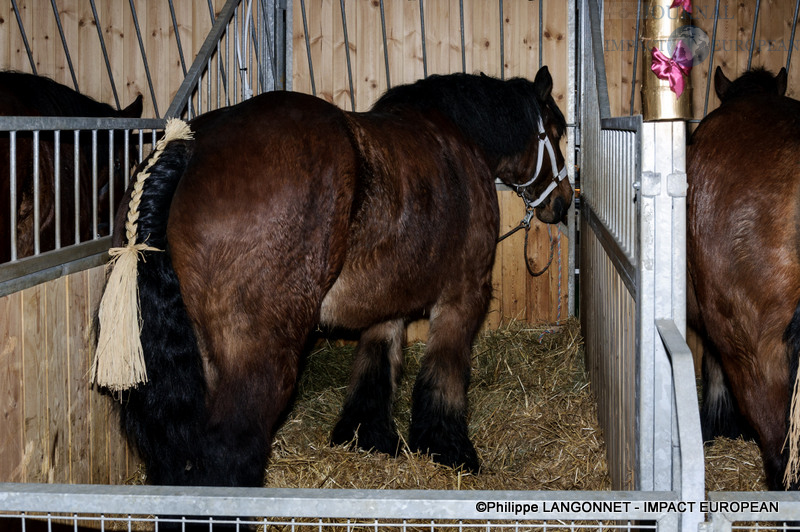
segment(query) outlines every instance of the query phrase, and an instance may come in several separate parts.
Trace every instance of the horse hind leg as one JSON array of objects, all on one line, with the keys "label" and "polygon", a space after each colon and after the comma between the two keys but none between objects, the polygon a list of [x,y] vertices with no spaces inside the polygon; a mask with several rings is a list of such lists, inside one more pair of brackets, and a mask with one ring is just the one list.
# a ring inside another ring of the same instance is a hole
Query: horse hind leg
[{"label": "horse hind leg", "polygon": [[403,357],[402,351],[405,327],[403,320],[394,320],[370,327],[362,333],[357,348],[347,395],[340,418],[332,432],[331,443],[335,445],[348,443],[355,440],[360,448],[367,450],[374,450],[396,456],[400,449],[400,440],[392,414],[394,395],[402,371]]}]

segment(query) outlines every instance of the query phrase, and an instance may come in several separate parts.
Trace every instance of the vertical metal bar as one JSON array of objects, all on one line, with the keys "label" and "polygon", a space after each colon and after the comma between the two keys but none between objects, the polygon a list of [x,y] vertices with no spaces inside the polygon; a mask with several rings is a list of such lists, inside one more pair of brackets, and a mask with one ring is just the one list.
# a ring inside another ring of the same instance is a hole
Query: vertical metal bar
[{"label": "vertical metal bar", "polygon": [[179,55],[180,62],[183,73],[186,77],[187,71],[180,34],[175,12],[174,5],[174,0],[169,0],[169,5],[171,17],[177,48]]},{"label": "vertical metal bar", "polygon": [[636,25],[635,33],[634,52],[632,70],[632,76],[630,104],[630,108],[629,115],[633,116],[634,112],[635,96],[637,92],[637,88],[638,58],[639,50],[641,46],[640,35],[641,12],[642,0],[638,0],[637,6]]},{"label": "vertical metal bar", "polygon": [[40,160],[40,145],[39,141],[40,135],[40,131],[36,130],[33,133],[33,209],[34,223],[33,227],[34,235],[34,256],[40,253],[40,177],[40,170],[39,166]]},{"label": "vertical metal bar", "polygon": [[151,76],[147,59],[147,57],[142,37],[135,6],[134,4],[134,0],[129,0],[130,9],[132,16],[139,46],[142,60],[154,109],[157,118],[161,117],[158,108],[157,101]]},{"label": "vertical metal bar", "polygon": [[757,0],[756,4],[754,17],[751,36],[750,48],[748,54],[747,71],[751,70],[752,58],[755,45],[755,40],[758,21],[760,10],[761,0]]},{"label": "vertical metal bar", "polygon": [[712,44],[709,57],[709,62],[706,91],[703,112],[703,117],[707,116],[710,90],[714,74],[713,70],[714,60],[715,46],[718,22],[719,18],[719,10],[720,0],[716,0],[711,40]]},{"label": "vertical metal bar", "polygon": [[92,186],[91,190],[92,208],[92,229],[91,238],[94,238],[98,232],[98,145],[97,140],[98,130],[93,128],[92,133]]},{"label": "vertical metal bar", "polygon": [[[313,95],[316,96],[316,89],[314,75],[313,63],[310,46],[310,38],[308,29],[305,0],[300,0],[300,4],[302,13],[303,26],[304,30],[305,41],[311,85]],[[388,78],[388,69],[387,71],[387,80]],[[381,0],[381,8],[383,5]],[[387,70],[388,68],[388,62],[387,64]]]},{"label": "vertical metal bar", "polygon": [[[262,92],[267,90],[266,80],[265,63],[269,61],[271,75],[273,80],[277,80],[278,76],[275,54],[273,47],[273,32],[270,31],[270,25],[268,22],[268,17],[264,16],[261,27],[258,33],[264,36],[261,40],[266,44],[266,58],[258,59],[260,55],[256,54],[260,82],[262,87]],[[256,51],[255,43],[257,36],[255,27],[252,27],[251,31],[254,44],[253,50]],[[262,9],[266,9],[262,0]]]},{"label": "vertical metal bar", "polygon": [[[108,235],[113,234],[115,211],[115,175],[116,169],[114,153],[114,130],[109,128],[108,133],[108,188],[109,223]],[[121,167],[119,171],[123,171]]]},{"label": "vertical metal bar", "polygon": [[[218,59],[219,63],[218,68],[221,72],[222,76],[222,81],[226,96],[226,107],[232,104],[228,90],[227,76],[222,57],[218,54]],[[212,3],[212,0],[208,0],[208,6],[212,27],[216,19],[216,17]],[[227,31],[225,37],[225,56],[227,59],[229,52],[229,39]]]},{"label": "vertical metal bar", "polygon": [[61,144],[60,139],[60,131],[55,129],[54,134],[54,192],[55,214],[55,249],[59,249],[61,246],[61,184],[60,172],[61,168],[60,159]]},{"label": "vertical metal bar", "polygon": [[348,35],[344,0],[340,0],[340,5],[343,28],[343,33],[345,44],[346,59],[348,74],[352,111],[355,111],[355,99],[353,83],[353,79],[349,46],[349,40]]},{"label": "vertical metal bar", "polygon": [[504,31],[504,19],[503,4],[503,0],[498,0],[499,7],[500,41],[500,76],[503,81],[505,78],[505,54]]},{"label": "vertical metal bar", "polygon": [[538,51],[539,59],[538,61],[539,65],[539,69],[541,69],[543,65],[543,4],[544,0],[539,0],[539,36]]},{"label": "vertical metal bar", "polygon": [[96,29],[98,34],[98,38],[101,46],[101,49],[105,63],[109,81],[111,86],[117,108],[121,110],[121,106],[114,79],[103,34],[101,23],[99,19],[96,7],[95,0],[90,0],[90,4],[95,22]]},{"label": "vertical metal bar", "polygon": [[424,9],[424,0],[419,0],[421,31],[422,54],[423,56],[423,72],[424,78],[428,77],[427,61],[426,40],[425,22]]},{"label": "vertical metal bar", "polygon": [[16,18],[23,42],[29,61],[30,66],[34,75],[38,75],[37,71],[30,46],[27,37],[24,27],[16,0],[11,0],[13,10],[15,14]]},{"label": "vertical metal bar", "polygon": [[465,37],[464,10],[464,5],[463,0],[459,0],[460,24],[461,53],[462,63],[462,73],[466,73],[466,60]]},{"label": "vertical metal bar", "polygon": [[[127,189],[129,182],[129,178],[131,165],[130,156],[130,142],[131,130],[126,129],[124,132],[124,136],[123,140],[124,146],[124,164],[122,169],[123,175],[124,188]],[[119,192],[124,194],[124,190]]]},{"label": "vertical metal bar", "polygon": [[69,51],[60,16],[56,3],[56,0],[51,0],[51,4],[57,25],[62,45],[66,58],[75,90],[79,92],[78,83]]},{"label": "vertical metal bar", "polygon": [[80,142],[79,144],[80,133],[79,129],[73,132],[73,141],[74,145],[73,156],[73,191],[74,211],[73,215],[74,219],[74,243],[79,243],[80,239],[80,200],[81,196],[80,191],[80,176],[79,172],[80,166]]},{"label": "vertical metal bar", "polygon": [[800,8],[800,0],[797,0],[795,7],[793,21],[788,53],[787,56],[786,67],[787,73],[790,69],[791,59],[792,55],[794,42],[797,23],[798,15],[798,11]]},{"label": "vertical metal bar", "polygon": [[[236,63],[236,37],[239,33],[238,27],[239,15],[239,11],[238,6],[234,13],[231,23],[228,27],[229,31],[232,24],[234,39],[234,50],[233,54],[234,56],[231,62],[234,66],[232,68],[233,72],[232,77],[232,94],[233,96],[232,103],[238,103],[240,100],[240,96],[238,87],[240,78],[237,72],[238,65]],[[239,6],[241,6],[240,2]]]},{"label": "vertical metal bar", "polygon": [[[187,75],[187,69],[184,56],[180,34],[174,7],[174,0],[169,0],[169,5],[173,28],[181,66],[184,77]],[[193,116],[192,103],[191,98],[188,103],[190,109],[189,116]]]},{"label": "vertical metal bar", "polygon": [[[391,83],[387,36],[386,28],[385,11],[384,0],[380,0],[380,9],[382,33],[385,70],[387,86],[387,90],[392,87]],[[304,15],[303,13],[305,25],[305,12]]]},{"label": "vertical metal bar", "polygon": [[16,131],[9,131],[9,169],[10,203],[9,207],[10,211],[10,223],[8,229],[10,236],[10,242],[11,246],[10,253],[10,258],[13,262],[17,257],[17,233],[16,229],[17,225],[17,196],[16,171],[17,167],[16,162]]}]

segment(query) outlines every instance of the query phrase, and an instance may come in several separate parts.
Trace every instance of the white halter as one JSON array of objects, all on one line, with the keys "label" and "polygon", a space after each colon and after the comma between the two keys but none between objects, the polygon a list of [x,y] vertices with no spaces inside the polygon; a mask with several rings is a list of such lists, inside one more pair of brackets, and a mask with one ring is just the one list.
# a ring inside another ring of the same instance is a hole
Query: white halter
[{"label": "white halter", "polygon": [[[557,166],[555,152],[551,142],[545,131],[543,123],[540,118],[538,122],[539,138],[539,146],[536,169],[531,179],[524,183],[512,185],[523,199],[530,210],[539,206],[568,174],[566,166],[556,173]],[[546,149],[550,157],[552,176],[553,180],[535,200],[529,201],[522,196],[522,189],[534,183],[539,177],[542,167],[544,149]]]}]

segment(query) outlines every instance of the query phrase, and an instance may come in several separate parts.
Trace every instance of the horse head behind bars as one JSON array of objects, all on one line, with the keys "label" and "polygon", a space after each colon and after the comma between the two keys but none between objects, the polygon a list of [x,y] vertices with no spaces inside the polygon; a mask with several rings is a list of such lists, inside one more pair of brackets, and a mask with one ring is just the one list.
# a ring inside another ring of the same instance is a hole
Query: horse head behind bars
[{"label": "horse head behind bars", "polygon": [[[784,68],[776,77],[763,70],[750,71],[731,83],[718,67],[715,77],[716,91],[721,101],[720,107],[708,115],[693,134],[688,152],[688,238],[687,255],[690,283],[696,298],[689,298],[689,318],[704,340],[702,421],[704,437],[755,435],[762,452],[769,488],[781,490],[789,452],[784,446],[787,436],[789,408],[800,348],[800,199],[800,102],[785,96],[788,76]],[[790,482],[788,487],[797,488],[797,482]]]},{"label": "horse head behind bars", "polygon": [[[38,207],[40,252],[56,248],[56,191],[55,143],[53,131],[39,132],[38,163],[34,159],[34,137],[31,131],[21,131],[16,134],[15,160],[16,200],[16,228],[11,227],[11,208],[10,133],[3,130],[0,134],[0,263],[11,260],[11,238],[15,234],[17,257],[22,258],[34,254],[36,203],[37,192],[34,187],[34,169],[38,165]],[[19,72],[0,72],[0,116],[34,116],[139,118],[142,112],[142,96],[119,112],[107,104],[98,102],[48,78]],[[88,132],[81,132],[79,143],[79,161],[76,169],[74,154],[75,141],[71,131],[63,131],[60,136],[59,177],[61,217],[59,227],[61,245],[68,245],[93,238],[93,186],[92,139]],[[117,199],[122,196],[124,173],[131,169],[122,169],[124,142],[119,136],[115,139],[114,152],[113,184],[109,179],[109,142],[107,134],[99,133],[97,144],[97,175],[99,232],[108,234],[108,222],[117,205],[110,206],[109,193],[111,186],[117,191]],[[74,200],[77,179],[78,201]]]},{"label": "horse head behind bars", "polygon": [[[318,323],[361,331],[347,397],[331,438],[334,445],[356,440],[359,447],[397,454],[401,441],[392,416],[392,401],[403,364],[404,327],[407,319],[424,315],[430,318],[430,337],[414,390],[409,445],[444,464],[478,470],[479,460],[467,431],[471,344],[484,317],[491,295],[491,272],[500,222],[494,176],[515,187],[543,221],[561,222],[573,197],[558,142],[567,126],[552,97],[552,80],[545,66],[533,82],[464,75],[435,76],[390,90],[368,113],[348,113],[320,99],[299,93],[273,92],[199,117],[189,123],[195,139],[167,142],[143,186],[137,241],[164,251],[146,251],[138,266],[143,346],[149,381],[122,394],[122,424],[144,459],[150,480],[157,484],[261,485],[275,427],[291,399],[305,346]],[[120,209],[117,230],[126,213]]]}]

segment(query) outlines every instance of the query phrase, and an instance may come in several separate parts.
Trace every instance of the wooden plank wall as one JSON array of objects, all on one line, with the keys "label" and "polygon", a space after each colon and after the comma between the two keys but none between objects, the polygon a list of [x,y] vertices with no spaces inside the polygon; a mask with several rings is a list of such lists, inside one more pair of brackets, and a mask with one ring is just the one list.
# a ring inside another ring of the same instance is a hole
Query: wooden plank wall
[{"label": "wooden plank wall", "polygon": [[109,398],[90,389],[87,378],[92,356],[91,324],[104,281],[103,267],[99,267],[61,278],[0,298],[0,418],[2,422],[0,433],[0,481],[26,482],[123,483],[136,473],[138,461],[128,449],[118,428],[118,420]]},{"label": "wooden plank wall", "polygon": [[[540,1],[502,0],[502,21],[499,1],[463,0],[465,66],[462,61],[459,0],[424,1],[425,43],[428,75],[465,71],[496,76],[533,78],[539,68]],[[339,0],[306,0],[305,4],[316,94],[348,110],[352,109],[345,50],[345,46],[350,50],[355,111],[367,110],[387,87],[381,24],[380,3],[376,0],[348,0],[344,3],[348,40],[345,44],[343,19]],[[520,233],[499,244],[493,273],[494,297],[485,327],[494,328],[511,320],[529,322],[556,321],[561,303],[561,318],[567,317],[568,243],[566,236],[561,236],[561,251],[545,275],[535,279],[527,273],[523,256],[524,237]],[[419,0],[384,0],[390,85],[409,83],[424,77],[420,7]],[[554,96],[561,109],[566,111],[567,81],[567,11],[564,3],[546,2],[542,5],[542,62],[549,67],[554,80]],[[293,89],[311,94],[312,88],[300,0],[294,0],[293,59]],[[515,227],[525,214],[522,201],[512,192],[498,192],[501,214],[501,233]],[[537,266],[546,264],[550,247],[547,227],[536,220],[530,234],[529,255]],[[410,328],[409,339],[424,337],[426,324],[418,323]],[[504,45],[504,62],[501,62],[501,25]]]},{"label": "wooden plank wall", "polygon": [[[604,5],[604,44],[611,111],[613,116],[630,115],[631,84],[633,77],[633,59],[636,40],[636,17],[638,0],[605,0]],[[713,69],[720,65],[729,79],[734,79],[746,70],[753,29],[755,2],[742,2],[738,0],[720,0]],[[764,67],[775,73],[786,63],[789,48],[795,4],[795,0],[773,0],[760,3],[760,11],[753,49],[752,67]],[[698,119],[702,118],[709,73],[709,59],[693,67],[691,72],[693,116]],[[702,30],[711,38],[713,32],[714,14],[716,0],[694,0],[691,23]],[[800,66],[795,65],[790,71],[787,95],[800,98]],[[709,92],[708,112],[718,107],[719,101],[714,92],[712,71],[712,86]],[[641,100],[637,86],[633,115],[641,113]],[[796,39],[792,62],[797,63],[800,39]],[[643,64],[640,51],[636,79],[640,81]]]},{"label": "wooden plank wall", "polygon": [[[127,106],[141,93],[144,97],[144,117],[156,117],[129,3],[110,0],[96,0],[97,12],[121,106]],[[57,0],[57,5],[80,91],[100,101],[115,105],[113,91],[108,75],[90,2],[83,0]],[[183,78],[168,2],[133,0],[136,11],[159,112],[163,116]],[[37,73],[74,88],[58,29],[50,2],[38,0],[18,0],[17,3],[31,49]],[[206,2],[176,1],[174,7],[185,58],[189,65],[202,44],[211,26],[211,16]],[[11,2],[3,2],[0,8],[0,69],[32,72]],[[224,0],[213,0],[217,12],[224,4]]]}]

